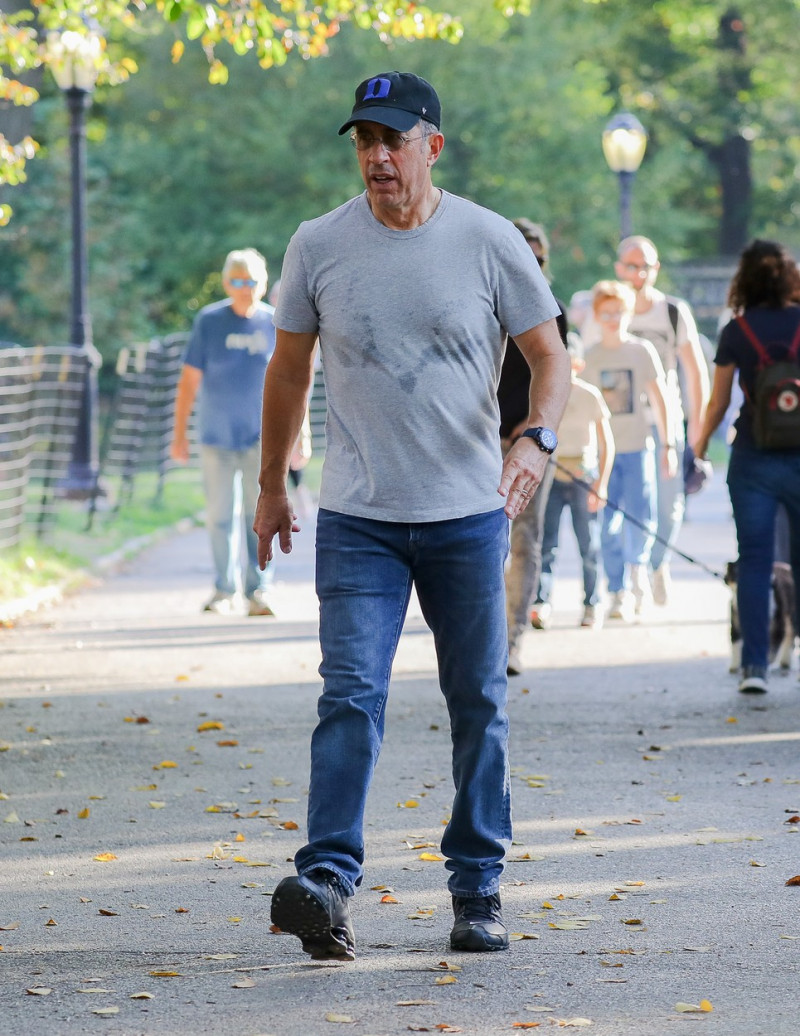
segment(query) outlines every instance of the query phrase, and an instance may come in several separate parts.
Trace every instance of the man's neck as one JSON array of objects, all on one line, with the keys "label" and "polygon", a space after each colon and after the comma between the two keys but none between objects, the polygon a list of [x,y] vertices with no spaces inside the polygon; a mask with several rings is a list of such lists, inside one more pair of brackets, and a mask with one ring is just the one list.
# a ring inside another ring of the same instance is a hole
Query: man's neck
[{"label": "man's neck", "polygon": [[249,318],[253,316],[258,307],[258,302],[251,303],[242,303],[232,300],[231,305],[231,309],[236,315],[242,318]]},{"label": "man's neck", "polygon": [[653,306],[657,302],[663,297],[663,293],[652,285],[645,285],[642,289],[637,292],[634,313],[644,313],[649,311]]},{"label": "man's neck", "polygon": [[435,212],[441,200],[442,194],[440,189],[431,185],[429,190],[423,199],[408,208],[382,207],[374,205],[367,193],[367,200],[373,215],[378,221],[390,229],[402,231],[413,230],[427,222]]}]

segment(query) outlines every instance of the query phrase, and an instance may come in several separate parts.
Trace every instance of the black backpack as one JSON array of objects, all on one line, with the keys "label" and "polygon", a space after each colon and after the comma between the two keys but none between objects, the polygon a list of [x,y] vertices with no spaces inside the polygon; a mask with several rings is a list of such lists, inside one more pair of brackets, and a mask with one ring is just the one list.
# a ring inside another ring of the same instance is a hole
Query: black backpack
[{"label": "black backpack", "polygon": [[777,360],[770,356],[743,316],[738,316],[736,321],[758,354],[759,360],[753,399],[748,396],[753,412],[753,429],[756,446],[766,450],[800,450],[800,364],[797,357],[800,352],[800,322],[784,359]]}]

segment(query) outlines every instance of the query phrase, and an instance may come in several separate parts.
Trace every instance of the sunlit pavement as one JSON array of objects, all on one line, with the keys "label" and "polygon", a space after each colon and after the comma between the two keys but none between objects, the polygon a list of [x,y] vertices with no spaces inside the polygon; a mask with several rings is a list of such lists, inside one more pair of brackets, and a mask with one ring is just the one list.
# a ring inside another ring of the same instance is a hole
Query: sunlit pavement
[{"label": "sunlit pavement", "polygon": [[[637,624],[581,631],[577,560],[571,530],[564,524],[551,630],[528,632],[521,652],[526,671],[508,684],[515,835],[501,895],[514,942],[508,953],[473,956],[448,951],[451,914],[438,844],[451,800],[448,721],[437,687],[432,641],[413,602],[395,665],[385,743],[368,808],[365,882],[353,904],[358,956],[354,965],[316,965],[301,955],[298,940],[269,931],[269,896],[303,838],[310,738],[319,688],[312,521],[279,561],[273,590],[278,619],[200,614],[211,587],[208,550],[202,529],[162,542],[99,584],[0,633],[0,1033],[218,1034],[310,1036],[339,1031],[372,1036],[428,1031],[494,1036],[538,1023],[542,1032],[566,1023],[601,1036],[658,1036],[697,1028],[723,1036],[797,1034],[796,987],[800,950],[800,889],[786,886],[800,865],[800,688],[796,672],[772,675],[767,696],[740,696],[727,665],[727,587],[697,566],[676,558],[671,603],[648,609]],[[726,492],[721,475],[691,502],[679,547],[717,572],[736,554]]]}]

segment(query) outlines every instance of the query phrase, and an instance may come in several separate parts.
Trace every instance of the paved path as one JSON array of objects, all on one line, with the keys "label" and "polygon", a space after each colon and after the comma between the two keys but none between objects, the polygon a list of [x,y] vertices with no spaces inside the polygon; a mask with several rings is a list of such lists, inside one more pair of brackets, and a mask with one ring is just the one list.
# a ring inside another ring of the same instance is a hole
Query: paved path
[{"label": "paved path", "polygon": [[[459,955],[446,948],[451,919],[442,863],[421,858],[435,853],[451,799],[447,721],[437,688],[432,640],[413,606],[395,664],[386,742],[369,803],[366,882],[353,904],[359,955],[354,965],[315,965],[300,955],[297,940],[269,932],[269,896],[303,837],[309,747],[319,685],[310,529],[277,574],[278,620],[200,615],[210,576],[205,535],[199,530],[162,542],[104,581],[0,634],[0,1034],[234,1034],[396,1036],[414,1030],[492,1036],[538,1023],[542,1033],[587,1018],[596,1036],[647,1036],[700,1031],[718,1036],[796,1036],[800,950],[800,890],[784,883],[800,871],[800,772],[800,688],[795,674],[774,677],[765,699],[740,697],[726,663],[727,590],[721,582],[678,560],[673,604],[649,612],[639,625],[580,631],[576,555],[566,532],[552,630],[529,633],[522,652],[528,671],[510,683],[515,836],[502,896],[510,928],[521,936],[506,954]],[[716,569],[735,553],[725,490],[719,478],[691,503],[680,546]],[[714,1012],[681,1013],[675,1004],[705,1001]]]}]

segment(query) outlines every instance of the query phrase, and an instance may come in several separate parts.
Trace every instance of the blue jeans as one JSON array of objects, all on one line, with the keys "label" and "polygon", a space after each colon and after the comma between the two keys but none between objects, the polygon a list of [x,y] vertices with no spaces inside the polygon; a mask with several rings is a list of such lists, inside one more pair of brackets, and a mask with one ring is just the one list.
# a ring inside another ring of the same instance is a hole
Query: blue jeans
[{"label": "blue jeans", "polygon": [[[738,583],[738,608],[743,641],[741,662],[743,666],[768,666],[770,592],[774,556],[776,515],[779,503],[783,503],[788,517],[790,560],[796,587],[800,589],[800,451],[761,451],[735,447],[731,452],[727,480],[736,528],[739,554]],[[800,621],[800,593],[796,593],[797,612],[796,620]]]},{"label": "blue jeans", "polygon": [[[215,572],[215,589],[221,592],[232,594],[242,590],[249,596],[257,589],[267,589],[272,579],[271,564],[263,571],[259,569],[257,554],[258,539],[252,528],[258,494],[258,477],[260,469],[260,443],[246,450],[235,451],[204,445],[200,450],[206,506],[206,518]],[[246,567],[241,571],[241,541],[243,523],[247,557]]]},{"label": "blue jeans", "polygon": [[589,495],[586,488],[574,481],[562,481],[555,478],[551,488],[545,514],[542,554],[542,566],[538,599],[545,603],[550,600],[553,582],[553,569],[558,551],[559,528],[562,513],[565,507],[569,507],[573,526],[582,562],[584,596],[583,600],[584,606],[595,605],[598,600],[597,584],[600,547],[600,525],[597,513],[588,511]]},{"label": "blue jeans", "polygon": [[639,451],[616,454],[609,481],[607,497],[644,526],[625,520],[624,515],[609,504],[604,508],[601,538],[602,556],[610,593],[630,588],[626,566],[648,564],[655,533],[655,460],[653,449]]},{"label": "blue jeans", "polygon": [[[676,441],[677,473],[671,477],[667,476],[660,463],[656,463],[655,469],[657,509],[656,516],[656,534],[658,538],[653,541],[650,557],[650,566],[654,570],[660,567],[662,563],[672,561],[670,548],[675,545],[682,525],[686,507],[686,498],[684,489],[683,458],[685,447],[684,441]],[[660,459],[662,455],[661,442],[656,429],[653,433],[656,444],[656,458]]]},{"label": "blue jeans", "polygon": [[511,843],[510,782],[507,751],[508,721],[505,713],[507,652],[503,568],[508,549],[508,521],[502,510],[446,521],[407,524],[378,521],[320,509],[317,522],[317,589],[320,605],[321,675],[325,683],[318,704],[319,720],[311,741],[311,775],[308,809],[308,843],[294,857],[298,873],[303,874],[318,867],[334,871],[351,891],[362,882],[364,856],[363,823],[367,794],[382,743],[391,668],[413,585],[436,645],[440,684],[450,716],[455,793],[451,817],[442,840],[451,893],[471,897],[497,893],[506,851]]}]

